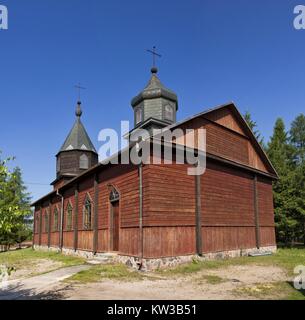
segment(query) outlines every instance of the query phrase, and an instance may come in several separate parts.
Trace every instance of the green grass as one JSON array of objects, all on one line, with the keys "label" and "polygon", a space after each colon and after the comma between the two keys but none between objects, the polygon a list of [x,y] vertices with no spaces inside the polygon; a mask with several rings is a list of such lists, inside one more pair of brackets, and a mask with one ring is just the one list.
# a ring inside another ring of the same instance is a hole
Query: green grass
[{"label": "green grass", "polygon": [[202,278],[203,280],[209,284],[215,285],[220,284],[227,281],[227,280],[216,275],[204,275]]},{"label": "green grass", "polygon": [[65,280],[69,282],[74,281],[81,283],[86,283],[97,282],[106,279],[118,280],[122,281],[141,280],[143,279],[142,275],[139,272],[130,270],[124,265],[98,265],[94,266],[87,270],[84,270],[80,272]]},{"label": "green grass", "polygon": [[195,273],[204,270],[223,268],[230,266],[241,265],[247,265],[251,264],[258,265],[271,265],[280,267],[284,268],[287,272],[289,276],[294,276],[294,268],[299,265],[305,265],[305,249],[278,249],[277,253],[273,255],[269,256],[253,257],[244,257],[229,259],[219,260],[203,261],[199,261],[195,260],[191,263],[179,266],[173,269],[165,270],[159,270],[158,272],[165,275],[182,275]]},{"label": "green grass", "polygon": [[79,265],[83,264],[85,260],[81,258],[69,256],[66,256],[60,253],[52,252],[36,251],[30,248],[25,249],[0,253],[0,265],[4,265],[17,268],[16,269],[27,266],[29,267],[35,263],[35,260],[43,259],[47,259],[51,260],[55,262],[61,262],[64,266],[68,266]]},{"label": "green grass", "polygon": [[260,283],[254,285],[241,287],[237,288],[233,291],[233,294],[244,297],[245,295],[257,299],[269,299],[292,300],[305,300],[305,291],[303,290],[299,291],[294,289],[292,285],[286,282],[274,282],[276,283],[258,284]]},{"label": "green grass", "polygon": [[[243,257],[232,259],[205,261],[199,261],[195,260],[191,263],[179,266],[175,268],[167,270],[159,270],[158,272],[164,276],[179,276],[195,274],[202,270],[210,270],[229,267],[230,266],[251,265],[276,266],[285,270],[290,278],[295,277],[294,270],[297,265],[305,265],[305,248],[283,248],[278,250],[277,253],[270,256],[252,257]],[[298,290],[294,289],[293,284],[283,281],[281,282],[273,283],[269,285],[263,284],[258,284],[254,286],[247,286],[236,289],[236,294],[243,294],[255,297],[256,298],[263,298],[267,297],[275,299],[279,298],[287,300],[305,300],[305,290]],[[210,278],[206,279],[208,283],[222,281],[219,279],[214,279]]]}]

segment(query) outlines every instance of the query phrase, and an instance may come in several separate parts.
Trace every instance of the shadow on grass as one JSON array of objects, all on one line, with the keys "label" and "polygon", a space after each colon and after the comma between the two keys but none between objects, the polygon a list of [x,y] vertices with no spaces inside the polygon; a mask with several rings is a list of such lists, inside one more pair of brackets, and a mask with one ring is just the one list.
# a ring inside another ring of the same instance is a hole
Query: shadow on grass
[{"label": "shadow on grass", "polygon": [[0,290],[0,300],[61,300],[65,299],[65,295],[64,291],[67,290],[67,287],[57,290],[47,291],[40,293],[36,293],[34,289],[24,289],[22,285],[16,285],[12,286],[8,287],[10,288]]},{"label": "shadow on grass", "polygon": [[277,243],[277,247],[283,249],[305,249],[305,248],[304,244],[300,243],[288,244],[281,243]]},{"label": "shadow on grass", "polygon": [[292,281],[287,281],[286,283],[295,291],[293,292],[299,295],[303,295],[304,299],[305,297],[305,290],[303,289],[301,289],[299,290],[294,287],[294,282]]}]

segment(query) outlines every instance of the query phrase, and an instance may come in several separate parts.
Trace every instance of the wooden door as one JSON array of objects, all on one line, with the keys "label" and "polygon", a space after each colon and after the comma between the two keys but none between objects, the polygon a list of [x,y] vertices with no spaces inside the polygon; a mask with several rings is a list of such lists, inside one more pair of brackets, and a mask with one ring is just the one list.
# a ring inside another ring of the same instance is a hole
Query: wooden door
[{"label": "wooden door", "polygon": [[117,201],[118,202],[112,203],[112,222],[113,228],[112,232],[113,244],[113,251],[119,251],[119,232],[120,228],[119,221],[119,202]]}]

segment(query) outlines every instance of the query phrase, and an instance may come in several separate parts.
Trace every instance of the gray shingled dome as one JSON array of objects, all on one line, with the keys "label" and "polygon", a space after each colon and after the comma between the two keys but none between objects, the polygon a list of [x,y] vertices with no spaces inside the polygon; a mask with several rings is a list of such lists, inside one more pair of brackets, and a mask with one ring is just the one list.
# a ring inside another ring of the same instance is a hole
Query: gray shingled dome
[{"label": "gray shingled dome", "polygon": [[[178,98],[176,94],[172,91],[164,86],[159,79],[156,74],[156,72],[152,72],[152,75],[150,79],[148,84],[141,93],[134,98],[132,100],[131,105],[134,107],[138,105],[142,101],[146,99],[164,98],[172,101],[177,103]],[[178,103],[176,106],[177,106],[178,109]]]}]

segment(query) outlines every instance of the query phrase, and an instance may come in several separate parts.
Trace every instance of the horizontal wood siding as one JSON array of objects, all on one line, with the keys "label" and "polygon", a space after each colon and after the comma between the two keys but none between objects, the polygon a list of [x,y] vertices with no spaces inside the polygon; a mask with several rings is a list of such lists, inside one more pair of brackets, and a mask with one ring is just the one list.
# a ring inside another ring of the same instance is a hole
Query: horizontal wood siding
[{"label": "horizontal wood siding", "polygon": [[202,204],[202,221],[203,225],[210,226],[255,226],[254,211],[254,202],[253,179],[251,176],[233,169],[210,162],[207,165],[206,173],[201,178],[202,194],[201,198]]},{"label": "horizontal wood siding", "polygon": [[205,116],[206,118],[234,131],[245,136],[246,136],[246,134],[242,127],[235,117],[232,115],[231,111],[227,108],[221,108],[223,109],[216,110],[216,111]]},{"label": "horizontal wood siding", "polygon": [[129,227],[135,227],[139,225],[139,188],[138,167],[131,165],[118,165],[114,167],[111,166],[99,175],[99,207],[98,228],[100,229],[109,227],[110,221],[110,206],[109,195],[110,191],[108,186],[112,185],[117,189],[120,194],[120,224],[121,228]]},{"label": "horizontal wood siding", "polygon": [[245,164],[249,164],[248,138],[243,137],[238,135],[224,129],[212,123],[209,123],[205,125],[206,133],[207,152],[238,162]]},{"label": "horizontal wood siding", "polygon": [[274,227],[274,214],[273,199],[272,182],[265,179],[259,178],[257,183],[258,193],[258,199],[259,217],[259,221],[261,226],[272,227]]},{"label": "horizontal wood siding", "polygon": [[190,165],[180,165],[176,164],[170,165],[163,164],[161,165],[150,165],[146,167],[150,168],[143,178],[146,184],[144,190],[144,197],[147,201],[144,205],[143,222],[143,226],[172,226],[195,225],[195,181],[193,176],[187,175],[187,169]]},{"label": "horizontal wood siding", "polygon": [[[186,145],[191,148],[198,147],[197,141],[198,133],[198,129],[206,129],[206,151],[211,154],[245,165],[255,168],[264,172],[269,172],[266,166],[250,140],[240,128],[238,123],[233,124],[233,116],[230,117],[226,116],[223,120],[219,118],[216,122],[213,115],[209,115],[209,118],[197,118],[189,121],[179,126],[185,133],[185,135],[176,139],[172,140],[179,144]],[[195,143],[190,142],[187,138],[186,129],[193,129],[195,133]]]}]

